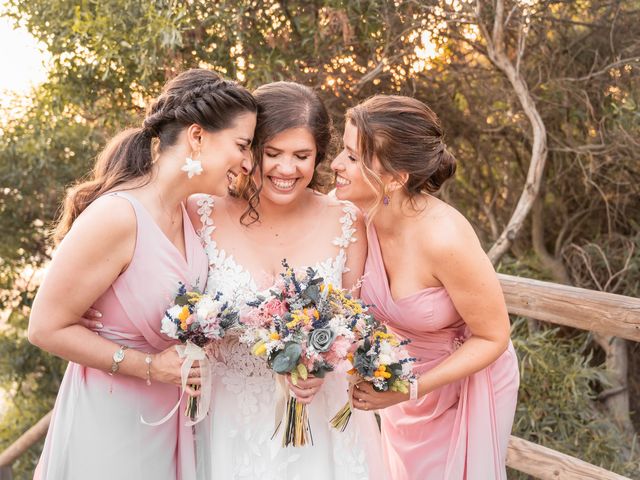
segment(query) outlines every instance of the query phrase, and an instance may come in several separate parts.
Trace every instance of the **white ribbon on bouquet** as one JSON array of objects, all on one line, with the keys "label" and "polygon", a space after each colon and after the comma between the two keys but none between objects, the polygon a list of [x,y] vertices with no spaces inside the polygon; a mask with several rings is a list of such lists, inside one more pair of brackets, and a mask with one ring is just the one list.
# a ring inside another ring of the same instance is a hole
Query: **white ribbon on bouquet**
[{"label": "white ribbon on bouquet", "polygon": [[151,426],[158,426],[168,421],[176,412],[179,409],[186,390],[189,378],[189,372],[191,368],[196,361],[199,363],[201,380],[200,393],[197,403],[197,411],[195,420],[188,419],[184,426],[192,426],[203,420],[207,414],[211,403],[212,389],[210,372],[211,364],[206,354],[204,349],[189,341],[184,345],[175,345],[180,358],[185,358],[181,368],[181,392],[180,397],[170,412],[161,419],[154,422],[148,422],[141,415],[141,422],[146,425]]}]

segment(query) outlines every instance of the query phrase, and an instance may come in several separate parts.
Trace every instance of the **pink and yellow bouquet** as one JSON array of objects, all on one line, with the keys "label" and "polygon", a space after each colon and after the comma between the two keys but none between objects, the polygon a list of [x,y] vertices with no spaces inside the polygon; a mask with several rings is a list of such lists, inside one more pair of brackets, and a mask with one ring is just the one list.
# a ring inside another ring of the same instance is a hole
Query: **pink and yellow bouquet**
[{"label": "pink and yellow bouquet", "polygon": [[[237,309],[230,306],[227,302],[220,300],[221,295],[217,293],[211,294],[204,294],[196,289],[188,291],[184,284],[179,283],[178,291],[171,305],[166,311],[162,320],[161,333],[173,339],[179,340],[183,345],[177,347],[180,355],[185,358],[182,368],[182,386],[183,394],[188,382],[188,373],[194,362],[198,361],[201,368],[203,401],[199,402],[197,397],[190,397],[184,414],[191,420],[187,423],[192,425],[203,419],[207,412],[209,405],[208,366],[208,362],[204,348],[210,344],[223,338],[228,330],[239,326],[239,313]],[[197,390],[197,386],[192,387]]]},{"label": "pink and yellow bouquet", "polygon": [[[244,311],[242,321],[244,328],[241,341],[251,346],[253,355],[263,357],[273,371],[281,375],[290,374],[293,385],[300,379],[305,379],[310,375],[321,377],[335,369],[348,355],[359,336],[359,332],[368,332],[372,327],[372,319],[361,302],[351,298],[347,292],[324,284],[322,279],[314,269],[308,268],[303,275],[297,275],[284,260],[283,264],[285,271],[267,296],[262,296],[248,304],[248,309]],[[281,393],[275,417],[283,419],[276,427],[276,432],[284,421],[283,446],[304,446],[312,440],[306,406],[296,401],[294,396]],[[284,377],[280,377],[281,392],[287,391],[282,382]]]},{"label": "pink and yellow bouquet", "polygon": [[[347,356],[354,367],[348,372],[353,376],[350,382],[352,386],[363,381],[371,382],[376,391],[395,391],[409,393],[410,382],[415,381],[415,377],[412,371],[411,365],[416,359],[410,356],[404,346],[410,342],[408,340],[400,341],[393,333],[389,333],[384,325],[378,325],[368,334],[361,338],[355,351]],[[350,401],[333,417],[330,423],[334,428],[344,431],[348,424],[352,411]]]}]

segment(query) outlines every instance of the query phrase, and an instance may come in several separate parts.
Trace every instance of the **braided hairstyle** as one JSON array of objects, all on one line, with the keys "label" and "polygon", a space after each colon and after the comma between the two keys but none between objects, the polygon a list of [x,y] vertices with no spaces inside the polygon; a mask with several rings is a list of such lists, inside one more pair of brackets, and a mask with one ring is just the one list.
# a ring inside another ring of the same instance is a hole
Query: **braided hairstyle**
[{"label": "braided hairstyle", "polygon": [[407,181],[402,184],[404,192],[412,203],[420,193],[436,193],[445,181],[452,177],[456,170],[456,159],[448,150],[443,140],[444,132],[438,117],[425,103],[411,97],[392,95],[376,95],[348,110],[345,118],[356,127],[358,132],[357,146],[364,178],[376,192],[376,203],[370,209],[369,218],[373,218],[375,211],[380,207],[385,193],[382,178],[373,168],[373,158],[377,158],[384,170],[399,180],[401,172],[408,174]]},{"label": "braided hairstyle", "polygon": [[149,182],[152,169],[154,145],[159,153],[175,144],[181,132],[193,124],[197,124],[207,131],[214,132],[230,127],[238,115],[249,112],[257,113],[257,104],[249,91],[233,82],[224,79],[215,72],[204,69],[191,69],[180,74],[167,83],[159,96],[150,104],[141,128],[130,128],[119,133],[108,143],[97,159],[91,176],[88,180],[77,184],[69,190],[65,199],[63,211],[53,235],[55,242],[59,243],[69,230],[74,220],[99,196],[125,183],[139,180],[141,186]]}]

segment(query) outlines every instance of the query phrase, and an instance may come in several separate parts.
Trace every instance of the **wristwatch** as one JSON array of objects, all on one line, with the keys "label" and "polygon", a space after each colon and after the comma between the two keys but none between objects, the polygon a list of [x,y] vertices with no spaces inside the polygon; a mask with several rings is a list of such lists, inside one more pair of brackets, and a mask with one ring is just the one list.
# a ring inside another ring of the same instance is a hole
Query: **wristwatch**
[{"label": "wristwatch", "polygon": [[125,350],[129,347],[123,344],[113,355],[111,369],[109,373],[111,375],[117,373],[120,363],[124,360],[125,356]]}]

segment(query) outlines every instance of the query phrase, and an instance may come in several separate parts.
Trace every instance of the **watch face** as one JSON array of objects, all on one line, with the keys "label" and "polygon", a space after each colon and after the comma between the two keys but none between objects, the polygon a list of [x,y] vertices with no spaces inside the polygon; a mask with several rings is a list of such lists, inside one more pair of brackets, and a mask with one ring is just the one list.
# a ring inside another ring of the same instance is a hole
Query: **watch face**
[{"label": "watch face", "polygon": [[123,350],[119,350],[115,352],[113,358],[114,361],[119,363],[120,362],[124,359],[125,354]]}]

